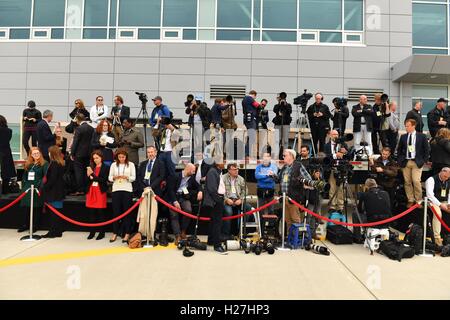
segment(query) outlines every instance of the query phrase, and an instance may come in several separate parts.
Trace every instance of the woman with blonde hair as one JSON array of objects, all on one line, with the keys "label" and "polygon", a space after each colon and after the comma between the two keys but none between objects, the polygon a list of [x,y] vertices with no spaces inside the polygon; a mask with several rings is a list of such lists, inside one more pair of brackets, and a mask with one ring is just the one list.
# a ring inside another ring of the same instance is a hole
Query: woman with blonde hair
[{"label": "woman with blonde hair", "polygon": [[85,107],[84,102],[80,99],[76,99],[74,103],[75,105],[74,109],[70,112],[69,116],[70,116],[71,120],[70,124],[66,126],[65,130],[68,134],[69,133],[73,134],[75,130],[78,125],[76,120],[76,116],[79,114],[83,114],[85,117],[85,121],[90,121],[90,113]]},{"label": "woman with blonde hair", "polygon": [[[31,147],[29,154],[24,166],[24,171],[22,181],[22,187],[21,192],[24,192],[32,186],[33,184],[35,189],[39,190],[41,188],[42,182],[48,167],[48,163],[47,163],[38,147]],[[22,232],[28,230],[30,227],[29,223],[30,219],[29,214],[29,209],[31,206],[31,192],[28,192],[24,198],[22,199],[20,204],[22,208],[26,208],[21,225],[17,231]],[[35,193],[33,199],[34,200],[33,205],[34,209],[33,214],[33,231],[37,230],[39,226],[40,217],[43,205],[43,199]]]}]

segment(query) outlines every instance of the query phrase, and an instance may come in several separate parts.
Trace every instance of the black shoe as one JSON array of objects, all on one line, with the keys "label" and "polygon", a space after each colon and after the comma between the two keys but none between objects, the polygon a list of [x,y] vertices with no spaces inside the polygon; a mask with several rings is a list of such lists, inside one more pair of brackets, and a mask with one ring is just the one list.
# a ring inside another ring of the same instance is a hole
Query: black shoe
[{"label": "black shoe", "polygon": [[105,237],[105,233],[104,232],[100,232],[97,237],[96,240],[100,240],[104,238]]},{"label": "black shoe", "polygon": [[56,236],[57,235],[51,232],[48,232],[48,233],[40,237],[43,238],[55,238]]},{"label": "black shoe", "polygon": [[95,232],[90,232],[88,237],[86,238],[89,240],[93,239],[95,236]]},{"label": "black shoe", "polygon": [[220,254],[222,255],[226,255],[229,253],[221,246],[216,246],[215,248],[214,246],[214,251],[215,251]]},{"label": "black shoe", "polygon": [[20,227],[17,231],[19,233],[21,233],[25,231],[29,230],[29,228],[25,226]]}]

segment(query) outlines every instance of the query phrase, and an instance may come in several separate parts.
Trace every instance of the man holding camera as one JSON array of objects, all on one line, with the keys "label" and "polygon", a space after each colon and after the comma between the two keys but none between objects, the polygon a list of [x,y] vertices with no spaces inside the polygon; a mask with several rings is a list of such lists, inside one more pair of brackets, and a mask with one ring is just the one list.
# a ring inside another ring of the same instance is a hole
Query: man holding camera
[{"label": "man holding camera", "polygon": [[[390,218],[392,214],[389,196],[387,192],[380,189],[374,179],[369,178],[365,182],[366,192],[358,194],[359,203],[358,204],[358,211],[365,214],[367,222],[376,222]],[[381,229],[388,228],[390,224],[385,224],[372,227],[373,228]]]},{"label": "man holding camera", "polygon": [[324,150],[326,136],[330,129],[329,119],[331,118],[331,114],[329,108],[326,104],[323,104],[324,96],[320,93],[315,93],[315,103],[309,106],[307,113],[309,120],[314,149],[316,153],[319,152],[323,152]]},{"label": "man holding camera", "polygon": [[262,99],[260,103],[260,105],[258,109],[258,119],[257,117],[258,128],[262,128],[262,129],[266,130],[268,129],[267,124],[269,122],[269,118],[268,111],[266,108],[268,102],[266,99]]},{"label": "man holding camera", "polygon": [[128,118],[125,118],[122,123],[124,130],[120,136],[118,142],[118,146],[124,148],[127,152],[129,161],[134,163],[136,169],[139,165],[139,149],[144,147],[144,140],[143,136],[141,132],[135,128],[132,120]]},{"label": "man holding camera", "polygon": [[122,124],[124,119],[130,118],[130,108],[122,104],[124,103],[122,96],[115,96],[114,99],[114,103],[116,105],[112,108],[110,117],[109,118],[112,123],[113,129],[114,130],[112,130],[116,140],[118,140],[123,130]]},{"label": "man holding camera", "polygon": [[[352,114],[354,118],[353,125],[354,139],[354,143],[356,151],[366,150],[363,154],[367,153],[367,157],[373,155],[371,133],[373,129],[372,119],[373,113],[372,105],[371,107],[367,102],[368,100],[366,95],[362,95],[359,100],[359,104],[352,106]],[[361,142],[364,142],[364,146],[361,145]]]},{"label": "man holding camera", "polygon": [[381,156],[375,160],[371,159],[370,161],[372,174],[376,174],[376,181],[389,195],[391,206],[392,209],[393,207],[395,197],[395,193],[397,182],[397,178],[399,170],[399,166],[391,157],[391,149],[388,147],[384,147],[382,150]]},{"label": "man holding camera", "polygon": [[160,119],[159,123],[162,127],[160,131],[160,135],[159,137],[160,141],[159,150],[159,158],[164,162],[166,169],[167,175],[171,176],[175,175],[176,165],[172,159],[173,148],[175,147],[176,143],[176,137],[174,136],[175,128],[173,124],[171,123],[171,119],[163,116]]},{"label": "man holding camera", "polygon": [[[188,213],[192,213],[192,201],[202,201],[203,193],[199,189],[199,185],[195,178],[196,167],[191,163],[187,163],[184,170],[174,175],[168,177],[167,182],[167,201],[180,210],[182,210]],[[179,214],[175,211],[170,209],[170,216],[172,229],[175,236],[175,245],[177,245],[181,238],[183,240],[187,239],[186,232],[191,220],[189,217],[183,215],[181,227],[180,229]]]},{"label": "man holding camera", "polygon": [[345,132],[347,119],[349,116],[349,110],[347,106],[347,99],[343,98],[339,98],[337,97],[332,100],[335,108],[334,111],[334,115],[332,116],[333,128],[334,129],[338,131],[339,135],[339,136],[343,136]]},{"label": "man holding camera", "polygon": [[289,141],[290,125],[292,121],[292,116],[291,118],[292,110],[292,106],[287,101],[287,95],[285,92],[281,92],[277,98],[278,102],[274,107],[273,111],[276,115],[272,121],[274,123],[275,129],[279,132],[280,138],[280,156],[281,154],[280,160],[282,160],[283,149],[288,148]]},{"label": "man holding camera", "polygon": [[344,208],[344,187],[341,181],[338,180],[339,161],[344,160],[345,157],[348,151],[348,147],[345,142],[339,139],[339,133],[335,130],[331,130],[330,135],[330,140],[325,146],[325,152],[326,156],[331,162],[331,168],[325,172],[326,178],[328,178],[330,186],[330,190],[329,194],[330,196],[329,207],[330,211],[338,211],[343,212]]},{"label": "man holding camera", "polygon": [[446,109],[448,102],[448,100],[444,98],[440,98],[437,102],[436,107],[430,111],[427,115],[428,124],[430,132],[432,138],[434,138],[438,130],[442,128],[448,128],[450,124],[450,116]]},{"label": "man holding camera", "polygon": [[383,108],[386,109],[385,103],[383,103],[381,99],[382,95],[382,94],[378,93],[374,95],[374,97],[375,101],[372,107],[373,111],[372,116],[372,126],[373,126],[371,134],[371,138],[373,150],[373,154],[379,154],[379,146],[378,141],[380,140],[381,143],[381,127],[383,120]]},{"label": "man holding camera", "polygon": [[[450,213],[450,167],[444,167],[439,174],[433,176],[427,179],[425,184],[426,186],[426,194],[437,214],[442,218],[442,212]],[[435,241],[437,245],[442,246],[441,229],[441,224],[437,217],[433,215],[432,225]]]},{"label": "man holding camera", "polygon": [[[256,133],[258,128],[257,121],[258,113],[258,109],[260,105],[256,100],[257,93],[255,90],[251,90],[248,95],[246,95],[242,101],[243,115],[244,124],[247,129],[247,136],[245,148],[245,156],[248,157],[250,152],[250,148],[249,144],[253,141],[256,142],[257,138]],[[252,147],[252,148],[256,147],[256,143]]]}]

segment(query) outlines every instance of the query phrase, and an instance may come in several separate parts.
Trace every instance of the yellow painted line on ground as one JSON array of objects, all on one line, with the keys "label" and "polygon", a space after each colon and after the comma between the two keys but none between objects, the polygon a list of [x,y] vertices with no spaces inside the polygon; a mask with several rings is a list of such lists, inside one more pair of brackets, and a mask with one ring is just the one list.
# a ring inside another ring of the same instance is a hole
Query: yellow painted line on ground
[{"label": "yellow painted line on ground", "polygon": [[148,248],[130,249],[127,247],[119,247],[103,249],[98,249],[64,253],[52,254],[40,256],[23,257],[19,258],[4,259],[0,260],[0,268],[3,267],[18,265],[38,263],[54,261],[59,261],[71,259],[93,257],[109,255],[142,252],[162,250],[169,249],[173,249],[177,247],[173,244],[168,244],[170,245],[166,247],[158,245],[158,246],[152,248]]}]

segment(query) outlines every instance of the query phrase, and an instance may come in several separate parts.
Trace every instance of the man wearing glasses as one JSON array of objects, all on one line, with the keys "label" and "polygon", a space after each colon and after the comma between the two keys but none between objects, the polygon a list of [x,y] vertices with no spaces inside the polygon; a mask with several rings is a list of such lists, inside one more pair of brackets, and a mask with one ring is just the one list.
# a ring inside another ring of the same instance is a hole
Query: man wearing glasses
[{"label": "man wearing glasses", "polygon": [[95,126],[103,119],[107,119],[109,115],[108,111],[108,107],[104,104],[104,99],[101,95],[96,98],[96,105],[92,106],[90,110],[90,118],[92,122]]}]

